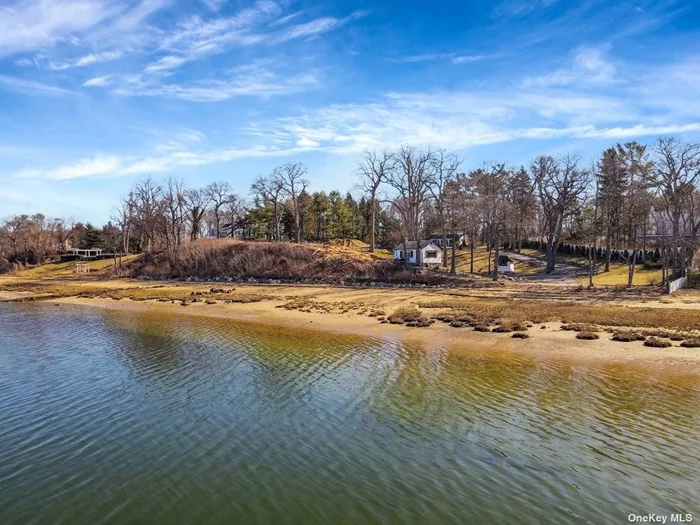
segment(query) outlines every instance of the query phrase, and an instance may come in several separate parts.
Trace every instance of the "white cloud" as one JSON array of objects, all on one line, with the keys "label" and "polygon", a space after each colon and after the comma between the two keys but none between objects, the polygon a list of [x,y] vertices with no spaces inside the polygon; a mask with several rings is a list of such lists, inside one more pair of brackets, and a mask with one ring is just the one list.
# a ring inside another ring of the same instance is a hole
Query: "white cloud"
[{"label": "white cloud", "polygon": [[147,73],[152,73],[165,70],[172,69],[176,68],[187,62],[187,58],[169,55],[162,58],[148,65],[143,71]]},{"label": "white cloud", "polygon": [[[104,52],[92,53],[67,62],[57,63],[49,62],[48,68],[54,70],[64,70],[77,67],[84,67],[100,63],[112,61],[122,57],[125,54],[121,51],[108,51]],[[36,58],[35,63],[40,64],[41,62],[40,58]]]},{"label": "white cloud", "polygon": [[475,62],[487,59],[489,57],[485,55],[464,55],[453,53],[432,53],[430,54],[410,55],[408,56],[390,59],[394,62],[403,63],[413,63],[435,61],[450,61],[454,64],[461,64]]},{"label": "white cloud", "polygon": [[141,79],[129,85],[125,85],[115,90],[116,94],[131,96],[159,96],[173,98],[193,102],[213,102],[222,101],[241,96],[249,96],[263,98],[305,91],[318,85],[318,80],[314,75],[310,74],[287,76],[282,76],[259,65],[254,64],[247,67],[237,68],[231,72],[234,76],[230,78],[202,80],[189,84],[163,84],[148,80]]},{"label": "white cloud", "polygon": [[83,159],[72,164],[44,170],[38,169],[29,169],[21,171],[15,174],[15,178],[33,178],[57,180],[65,180],[108,175],[112,174],[120,168],[121,160],[115,156],[110,156],[96,155],[95,157],[87,159]]},{"label": "white cloud", "polygon": [[0,74],[0,86],[4,86],[5,88],[25,94],[40,93],[52,95],[75,95],[76,93],[70,90],[49,84],[31,80]]},{"label": "white cloud", "polygon": [[19,0],[0,10],[0,56],[25,51],[31,51],[48,46],[77,32],[92,28],[116,12],[111,3],[104,0],[63,0],[59,2],[55,0]]},{"label": "white cloud", "polygon": [[92,78],[86,81],[82,85],[85,87],[101,87],[106,86],[111,84],[110,75],[102,76]]},{"label": "white cloud", "polygon": [[604,58],[602,50],[598,48],[579,48],[576,53],[571,67],[559,69],[539,76],[525,78],[522,83],[524,88],[537,87],[562,86],[571,85],[575,83],[582,84],[608,84],[616,82],[616,67]]}]

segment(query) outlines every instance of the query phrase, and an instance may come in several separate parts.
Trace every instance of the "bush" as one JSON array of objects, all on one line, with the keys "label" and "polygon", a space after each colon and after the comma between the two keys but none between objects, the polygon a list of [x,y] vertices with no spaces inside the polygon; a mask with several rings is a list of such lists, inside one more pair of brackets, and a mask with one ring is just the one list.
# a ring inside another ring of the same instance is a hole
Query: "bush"
[{"label": "bush", "polygon": [[434,321],[427,318],[414,306],[408,307],[400,307],[388,317],[388,321],[392,324],[404,324],[410,327],[426,327],[431,325]]},{"label": "bush", "polygon": [[5,258],[4,257],[0,257],[0,274],[8,273],[11,272],[12,268],[12,264]]},{"label": "bush", "polygon": [[648,347],[665,348],[671,347],[671,341],[665,341],[661,339],[654,337],[650,337],[652,338],[647,339],[643,344]]},{"label": "bush", "polygon": [[484,325],[478,325],[474,326],[474,331],[483,332],[489,332],[491,331],[489,327]]},{"label": "bush", "polygon": [[692,338],[690,338],[683,341],[680,345],[681,347],[692,348],[699,348],[700,346],[700,338],[696,337]]},{"label": "bush", "polygon": [[520,339],[526,339],[530,337],[529,334],[522,332],[515,332],[517,333],[513,333],[511,337],[513,338]]},{"label": "bush", "polygon": [[597,333],[586,331],[581,331],[576,334],[576,338],[578,339],[585,340],[596,340],[600,338],[600,337]]},{"label": "bush", "polygon": [[612,339],[614,341],[625,342],[642,341],[646,338],[642,334],[633,332],[622,331],[624,332],[614,332]]}]

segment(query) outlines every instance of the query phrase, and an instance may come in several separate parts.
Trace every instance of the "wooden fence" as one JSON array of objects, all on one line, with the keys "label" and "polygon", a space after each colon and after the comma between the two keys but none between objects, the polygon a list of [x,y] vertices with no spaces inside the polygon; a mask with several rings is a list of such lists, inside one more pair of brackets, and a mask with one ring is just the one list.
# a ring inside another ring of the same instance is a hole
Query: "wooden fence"
[{"label": "wooden fence", "polygon": [[683,277],[672,281],[667,282],[667,293],[672,294],[677,291],[685,287],[687,283],[687,277]]}]

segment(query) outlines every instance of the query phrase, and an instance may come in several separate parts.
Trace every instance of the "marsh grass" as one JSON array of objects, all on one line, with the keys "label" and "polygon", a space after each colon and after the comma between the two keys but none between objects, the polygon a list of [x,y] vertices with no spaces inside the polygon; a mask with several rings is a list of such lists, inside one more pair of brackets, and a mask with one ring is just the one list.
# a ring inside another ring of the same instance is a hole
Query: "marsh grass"
[{"label": "marsh grass", "polygon": [[576,334],[576,338],[582,340],[596,340],[600,338],[599,334],[592,332],[585,331],[581,331]]},{"label": "marsh grass", "polygon": [[672,346],[670,341],[666,341],[655,337],[651,337],[644,341],[644,346],[650,347],[663,348],[667,348]]},{"label": "marsh grass", "polygon": [[420,300],[417,306],[427,309],[451,309],[455,316],[467,314],[481,324],[500,319],[522,319],[531,323],[562,322],[568,325],[593,325],[605,327],[616,327],[625,326],[635,328],[655,327],[659,329],[682,331],[700,330],[700,316],[697,311],[687,309],[665,308],[631,307],[612,305],[587,305],[568,302],[526,301],[492,301],[460,299]]}]

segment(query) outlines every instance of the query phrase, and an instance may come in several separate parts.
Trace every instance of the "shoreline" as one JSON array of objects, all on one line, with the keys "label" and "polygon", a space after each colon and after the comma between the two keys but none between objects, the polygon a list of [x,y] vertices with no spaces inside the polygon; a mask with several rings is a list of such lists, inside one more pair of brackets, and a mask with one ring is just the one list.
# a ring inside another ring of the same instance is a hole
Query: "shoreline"
[{"label": "shoreline", "polygon": [[[75,285],[80,290],[119,291],[125,294],[143,292],[196,296],[209,293],[210,288],[222,283],[191,283],[177,284],[152,282],[147,285],[129,280],[108,281],[73,281],[64,283],[69,296],[43,298],[37,292],[0,289],[0,300],[13,301],[31,298],[36,302],[134,312],[148,312],[156,314],[199,316],[294,329],[299,328],[401,341],[427,349],[438,347],[467,355],[476,351],[496,354],[505,352],[531,356],[538,359],[553,359],[580,362],[639,364],[673,368],[700,374],[700,348],[681,348],[676,341],[671,348],[646,347],[639,341],[627,343],[612,341],[610,333],[604,332],[594,341],[576,339],[575,332],[561,330],[561,322],[532,323],[527,339],[513,339],[511,333],[481,333],[468,328],[455,328],[438,323],[428,327],[417,328],[381,323],[374,317],[363,315],[367,308],[384,310],[387,314],[399,307],[418,302],[427,298],[442,299],[454,296],[452,289],[436,296],[435,291],[406,289],[390,290],[358,289],[323,286],[311,286],[236,284],[235,295],[242,297],[264,296],[252,302],[188,302],[186,309],[181,306],[180,299],[166,300],[135,298],[123,295],[117,300],[105,296],[79,297],[79,292],[67,288]],[[341,313],[283,308],[286,302],[296,299],[314,301],[322,305],[345,305]],[[659,308],[659,313],[674,305],[661,303],[649,304],[643,303],[635,306]],[[697,311],[700,305],[691,301],[683,309]],[[435,314],[440,310],[428,310],[425,315]],[[599,304],[589,304],[589,308],[599,308]],[[633,308],[633,302],[623,305]],[[0,279],[0,285],[9,282]],[[478,303],[482,298],[472,297]]]}]

